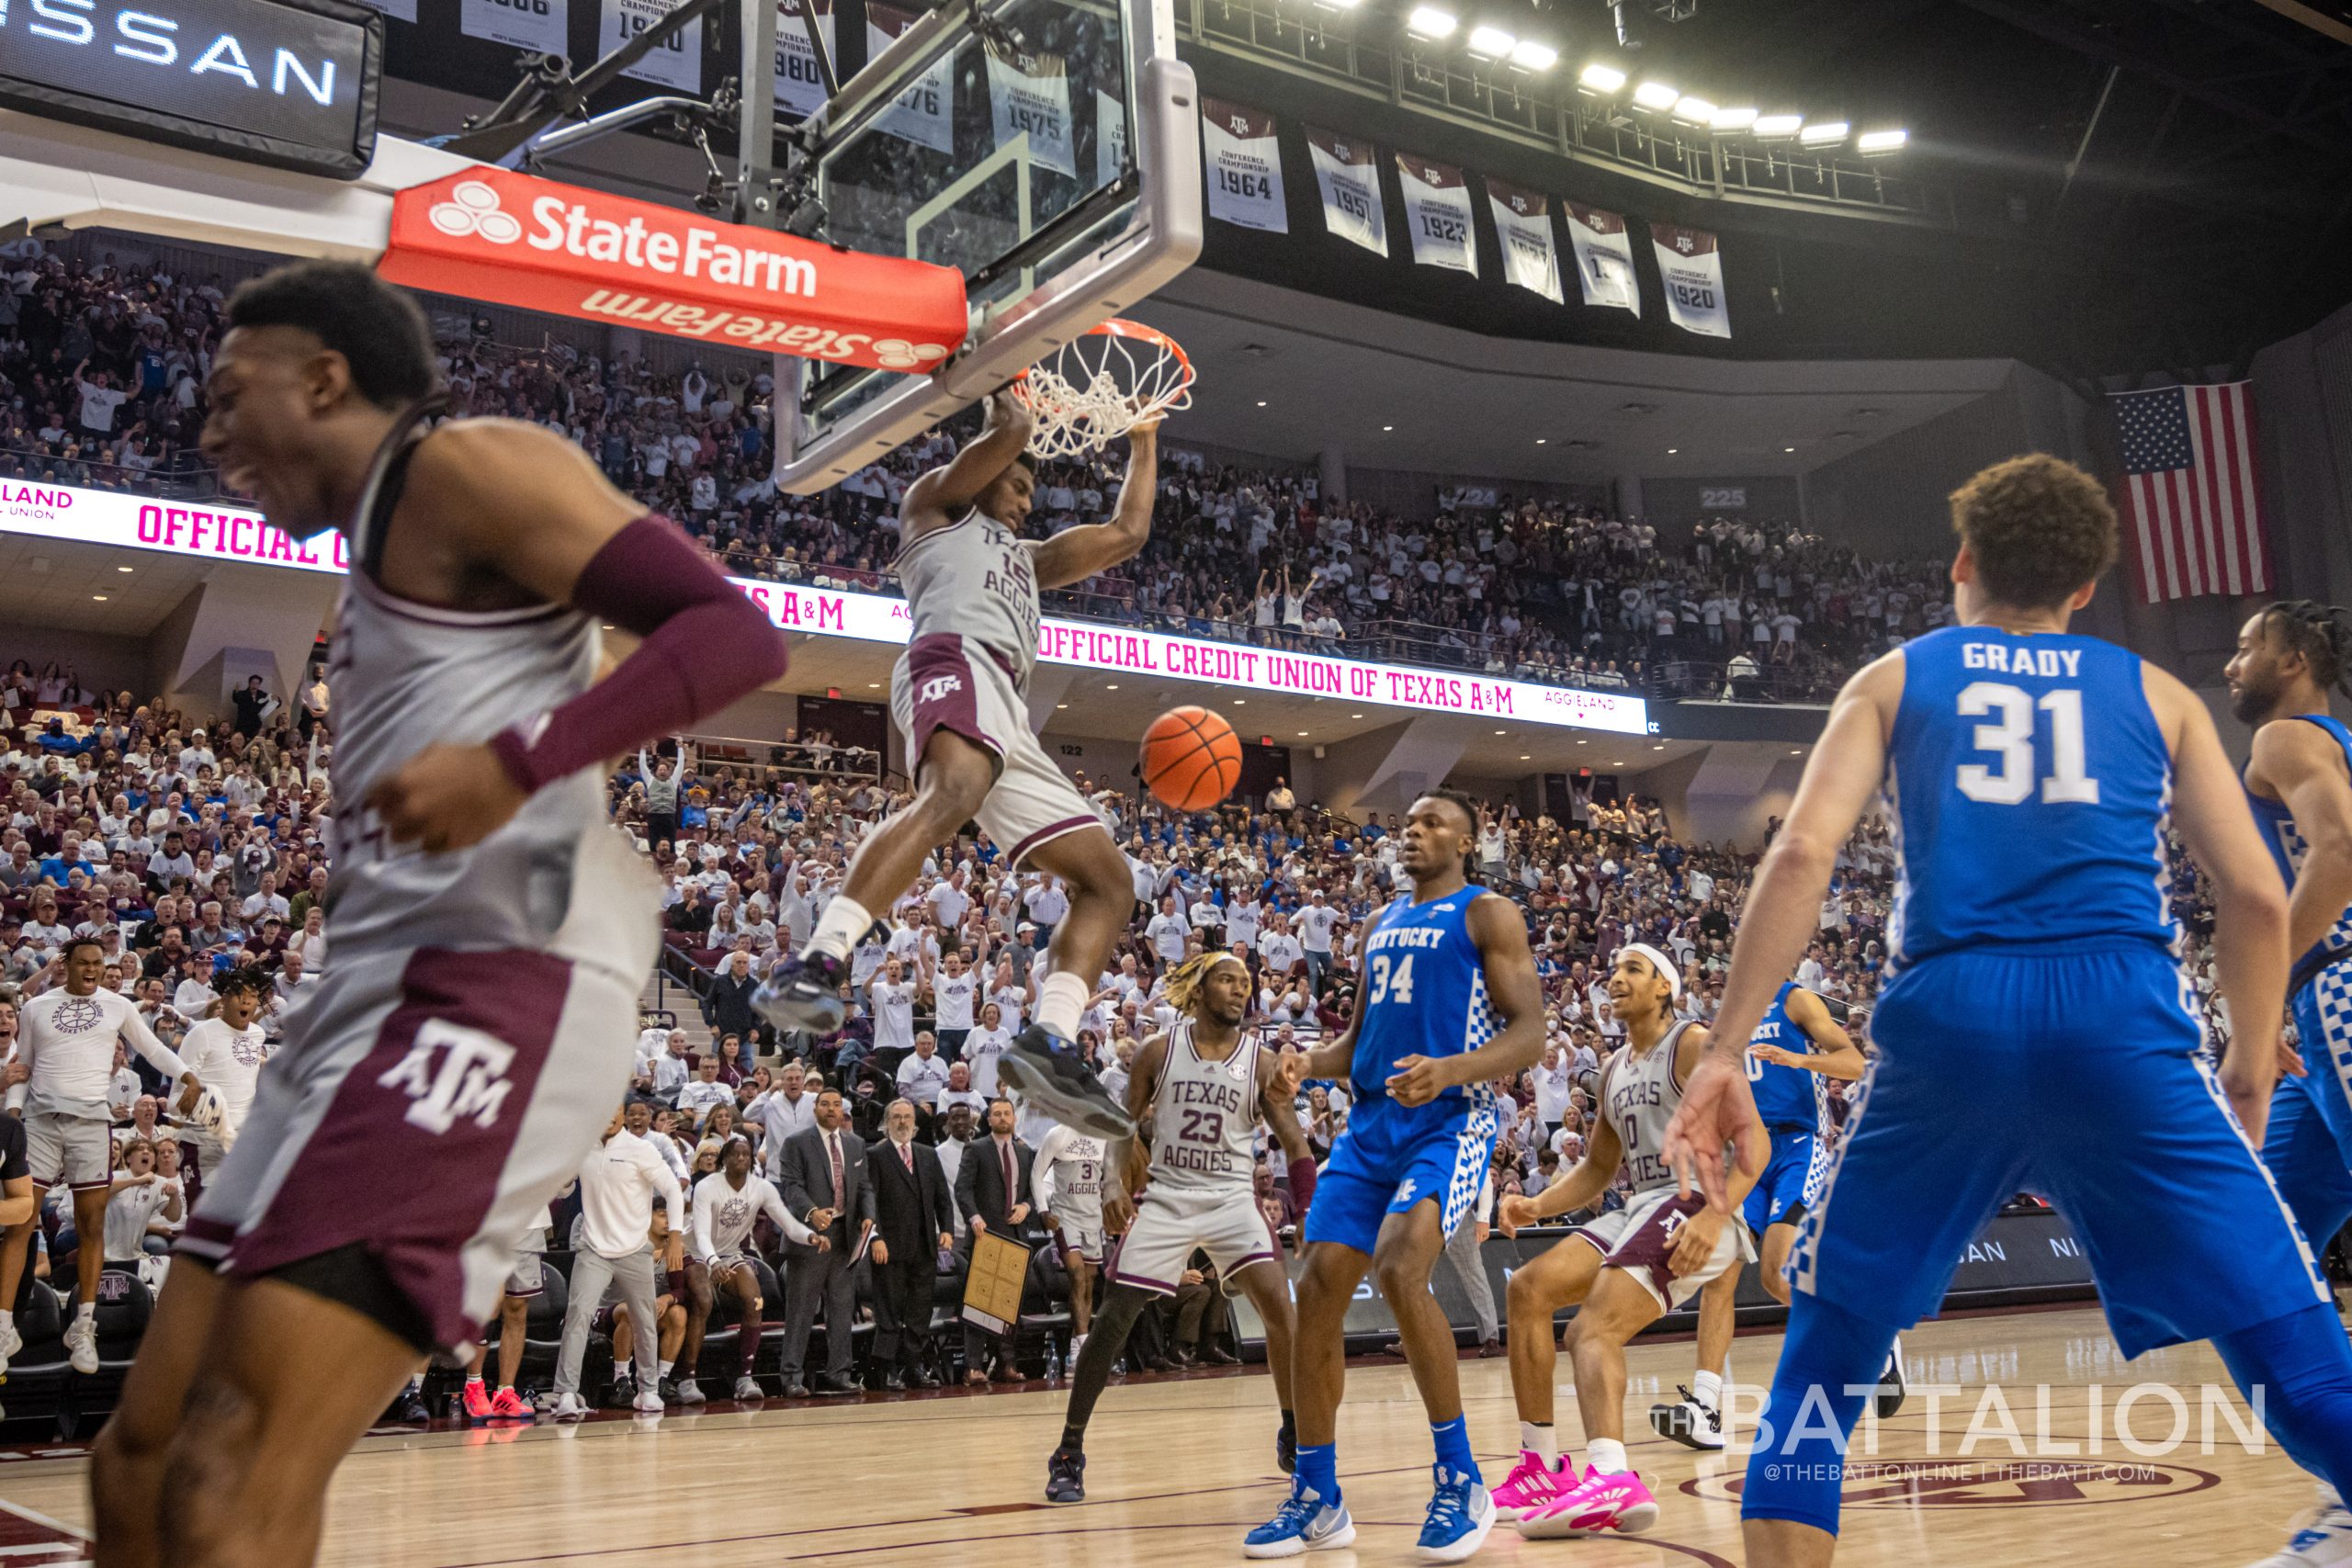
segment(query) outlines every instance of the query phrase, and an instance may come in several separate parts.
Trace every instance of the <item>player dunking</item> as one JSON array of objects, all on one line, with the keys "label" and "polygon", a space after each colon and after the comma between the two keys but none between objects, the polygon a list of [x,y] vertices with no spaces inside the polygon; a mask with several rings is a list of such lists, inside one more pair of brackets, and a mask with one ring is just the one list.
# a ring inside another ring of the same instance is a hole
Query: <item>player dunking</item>
[{"label": "player dunking", "polygon": [[[1915,639],[1856,674],[1840,694],[1741,919],[1716,1037],[1690,1080],[1668,1139],[1676,1169],[1720,1201],[1725,1182],[1712,1156],[1726,1137],[1758,1142],[1742,1050],[1811,936],[1838,849],[1882,787],[1898,817],[1902,857],[1886,986],[1872,1021],[1877,1057],[1794,1252],[1790,1321],[1742,1494],[1750,1568],[1826,1564],[1834,1553],[1844,1442],[1899,1330],[1938,1307],[1966,1244],[2008,1195],[2027,1187],[2049,1196],[2082,1236],[2112,1333],[2125,1355],[2209,1337],[2242,1390],[2260,1388],[2266,1425],[2291,1457],[2340,1487],[2352,1482],[2352,1354],[2310,1249],[2256,1154],[2275,1079],[2287,964],[2287,899],[2204,707],[2182,682],[2122,649],[2065,630],[2116,556],[2116,518],[2098,482],[2060,459],[2035,454],[1988,468],[1954,494],[1956,626]],[[2202,1032],[2170,907],[2165,829],[2173,821],[2213,887],[2215,963],[2234,1032],[2218,1077],[2196,1055]]]},{"label": "player dunking", "polygon": [[[1583,1158],[1538,1194],[1506,1198],[1499,1217],[1504,1233],[1596,1204],[1623,1167],[1632,1190],[1624,1208],[1598,1216],[1511,1274],[1508,1287],[1511,1379],[1521,1426],[1521,1459],[1493,1497],[1498,1517],[1516,1518],[1521,1534],[1539,1540],[1610,1530],[1637,1534],[1654,1525],[1659,1509],[1645,1484],[1629,1466],[1623,1438],[1624,1347],[1631,1337],[1718,1278],[1738,1274],[1748,1235],[1736,1210],[1681,1197],[1663,1150],[1664,1131],[1708,1037],[1704,1027],[1672,1016],[1681,986],[1674,962],[1649,944],[1634,942],[1620,950],[1607,983],[1613,1013],[1625,1029],[1626,1044],[1601,1070],[1591,1132]],[[1555,1314],[1571,1303],[1580,1307],[1569,1328],[1576,1391],[1588,1443],[1588,1467],[1581,1479],[1559,1453],[1555,1425]],[[1733,1172],[1729,1194],[1734,1204],[1746,1196],[1757,1175],[1751,1168]]]},{"label": "player dunking", "polygon": [[[2299,600],[2268,604],[2245,623],[2225,673],[2234,714],[2256,729],[2244,782],[2258,826],[2289,886],[2290,1002],[2303,1052],[2277,1090],[2262,1147],[2263,1157],[2306,1237],[2324,1243],[2352,1218],[2352,731],[2328,713],[2330,693],[2342,686],[2352,662],[2352,629],[2335,607]],[[2319,1511],[2263,1568],[2330,1568],[2352,1561],[2352,1512],[2330,1482],[2322,1481]]]},{"label": "player dunking", "polygon": [[[606,817],[599,763],[712,712],[783,672],[781,637],[673,528],[612,487],[584,453],[555,433],[492,418],[418,428],[435,403],[433,339],[418,309],[358,265],[311,263],[278,269],[236,291],[211,368],[203,449],[290,536],[340,527],[352,560],[334,629],[333,964],[292,1017],[236,1144],[204,1193],[92,1466],[99,1562],[141,1568],[307,1564],[317,1553],[327,1484],[340,1458],[429,1351],[468,1346],[501,1294],[523,1236],[597,1142],[629,1077],[637,997],[657,945],[655,879]],[[598,682],[600,619],[644,639]]]},{"label": "player dunking", "polygon": [[1459,1562],[1481,1545],[1496,1517],[1470,1448],[1462,1412],[1453,1331],[1428,1282],[1453,1228],[1465,1222],[1487,1177],[1499,1122],[1492,1084],[1535,1063],[1544,1037],[1542,998],[1521,912],[1511,901],[1467,883],[1481,813],[1468,795],[1441,789],[1414,801],[1402,831],[1399,865],[1413,886],[1375,919],[1363,937],[1354,1018],[1336,1040],[1309,1053],[1303,1077],[1349,1078],[1356,1107],[1327,1165],[1305,1223],[1306,1269],[1298,1283],[1293,1377],[1299,1449],[1292,1493],[1273,1518],[1247,1536],[1247,1555],[1275,1558],[1346,1543],[1354,1531],[1338,1481],[1333,1439],[1344,1378],[1344,1314],[1368,1269],[1376,1273],[1429,1417],[1436,1450],[1435,1489],[1418,1546],[1423,1562]]},{"label": "player dunking", "polygon": [[[1245,1293],[1265,1325],[1268,1366],[1283,1412],[1277,1461],[1290,1470],[1295,1442],[1291,1398],[1292,1306],[1279,1251],[1253,1197],[1253,1134],[1262,1117],[1283,1149],[1295,1201],[1308,1204],[1317,1185],[1314,1164],[1293,1102],[1300,1058],[1283,1059],[1264,1049],[1257,1033],[1241,1030],[1252,995],[1252,980],[1243,961],[1223,952],[1186,960],[1167,976],[1167,998],[1182,1015],[1169,1032],[1148,1038],[1133,1057],[1126,1105],[1138,1124],[1138,1137],[1110,1150],[1104,1221],[1114,1229],[1125,1227],[1094,1330],[1076,1358],[1062,1442],[1049,1458],[1046,1499],[1062,1503],[1083,1499],[1084,1430],[1136,1316],[1152,1297],[1170,1295],[1195,1249],[1206,1250],[1227,1291]],[[1141,1136],[1147,1117],[1150,1140],[1148,1168]],[[1131,1205],[1128,1195],[1148,1177],[1148,1186]]]},{"label": "player dunking", "polygon": [[[1827,1081],[1859,1081],[1866,1068],[1864,1055],[1846,1032],[1847,1007],[1790,982],[1783,985],[1748,1046],[1745,1066],[1761,1120],[1770,1138],[1770,1153],[1762,1174],[1747,1196],[1741,1219],[1759,1242],[1759,1276],[1768,1293],[1785,1305],[1790,1294],[1784,1268],[1806,1207],[1816,1198],[1833,1133]],[[1722,1388],[1736,1325],[1736,1290],[1741,1271],[1734,1269],[1714,1279],[1700,1295],[1695,1382],[1678,1403],[1652,1406],[1650,1423],[1659,1434],[1700,1450],[1719,1450],[1725,1445],[1721,1424]],[[1876,1414],[1883,1420],[1900,1407],[1903,1387],[1899,1340],[1883,1378]]]},{"label": "player dunking", "polygon": [[1033,427],[1027,410],[1009,392],[989,398],[985,428],[952,461],[918,478],[903,500],[897,570],[908,597],[913,638],[892,672],[892,716],[906,739],[918,786],[912,802],[868,834],[801,953],[777,965],[753,999],[781,1027],[831,1032],[842,1027],[849,953],[872,924],[912,886],[925,860],[968,821],[977,821],[1014,868],[1028,863],[1060,878],[1069,891],[1069,909],[1054,930],[1034,1022],[1017,1035],[999,1065],[1003,1081],[1046,1115],[1099,1138],[1125,1137],[1132,1125],[1073,1043],[1091,987],[1135,906],[1131,872],[1106,827],[1036,741],[1025,697],[1036,655],[1040,591],[1080,581],[1132,558],[1147,542],[1156,491],[1156,418],[1131,428],[1128,469],[1112,521],[1066,529],[1043,541],[1022,541],[1018,533],[1031,508],[1036,471],[1025,449]]}]

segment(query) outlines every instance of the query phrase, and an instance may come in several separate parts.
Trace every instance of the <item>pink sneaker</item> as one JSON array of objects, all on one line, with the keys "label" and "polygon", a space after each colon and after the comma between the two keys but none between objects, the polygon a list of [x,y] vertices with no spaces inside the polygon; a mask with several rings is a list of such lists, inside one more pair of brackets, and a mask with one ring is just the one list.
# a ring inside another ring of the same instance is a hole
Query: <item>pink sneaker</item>
[{"label": "pink sneaker", "polygon": [[1516,1520],[1559,1498],[1578,1483],[1571,1457],[1563,1455],[1556,1470],[1550,1467],[1533,1451],[1522,1450],[1510,1475],[1490,1492],[1498,1520]]},{"label": "pink sneaker", "polygon": [[1542,1506],[1519,1517],[1516,1529],[1528,1539],[1574,1538],[1606,1531],[1634,1534],[1649,1530],[1657,1521],[1658,1507],[1647,1487],[1634,1472],[1605,1473],[1589,1470],[1581,1482]]}]

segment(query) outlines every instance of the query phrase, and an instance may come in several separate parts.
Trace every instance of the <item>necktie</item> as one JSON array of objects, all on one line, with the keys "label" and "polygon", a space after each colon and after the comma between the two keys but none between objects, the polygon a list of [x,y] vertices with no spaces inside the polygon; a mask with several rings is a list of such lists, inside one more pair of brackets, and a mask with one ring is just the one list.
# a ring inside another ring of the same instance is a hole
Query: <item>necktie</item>
[{"label": "necktie", "polygon": [[845,1207],[843,1168],[837,1134],[828,1134],[827,1141],[832,1182],[833,1209],[837,1212]]},{"label": "necktie", "polygon": [[901,1144],[900,1148],[903,1167],[910,1177],[913,1173],[913,1164],[911,1156],[911,1145]]},{"label": "necktie", "polygon": [[1007,1213],[1017,1201],[1015,1167],[1010,1139],[999,1144],[1002,1168],[1002,1174],[1005,1194],[1004,1202]]}]

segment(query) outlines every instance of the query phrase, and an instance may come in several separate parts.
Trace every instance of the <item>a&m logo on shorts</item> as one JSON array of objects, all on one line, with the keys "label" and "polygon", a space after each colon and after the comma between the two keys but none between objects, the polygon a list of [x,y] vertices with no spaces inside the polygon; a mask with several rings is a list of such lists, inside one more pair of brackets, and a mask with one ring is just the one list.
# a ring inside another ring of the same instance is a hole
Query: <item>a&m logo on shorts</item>
[{"label": "a&m logo on shorts", "polygon": [[461,1119],[471,1117],[478,1129],[492,1127],[514,1083],[505,1076],[514,1055],[513,1048],[484,1032],[439,1020],[428,1020],[420,1026],[415,1042],[401,1060],[379,1078],[379,1084],[406,1092],[413,1100],[404,1120],[435,1134],[446,1134]]},{"label": "a&m logo on shorts", "polygon": [[926,704],[938,703],[950,694],[961,690],[963,686],[961,677],[953,675],[941,675],[926,680],[919,689],[919,700]]}]

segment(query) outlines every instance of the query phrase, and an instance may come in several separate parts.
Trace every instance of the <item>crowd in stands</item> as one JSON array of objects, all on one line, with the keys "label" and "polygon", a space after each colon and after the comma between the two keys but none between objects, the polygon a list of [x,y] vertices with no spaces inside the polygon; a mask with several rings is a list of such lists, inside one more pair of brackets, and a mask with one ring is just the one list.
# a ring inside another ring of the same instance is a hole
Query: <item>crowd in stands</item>
[{"label": "crowd in stands", "polygon": [[[1555,500],[1511,498],[1411,518],[1322,496],[1314,474],[1216,466],[1175,447],[1165,464],[1152,541],[1135,561],[1051,598],[1057,611],[1229,640],[1472,670],[1529,681],[1686,696],[1819,700],[1860,661],[1948,618],[1949,596],[1939,565],[1872,562],[1782,523],[1715,518],[1681,532]],[[659,373],[642,359],[590,355],[561,341],[525,349],[492,342],[487,321],[444,310],[435,318],[453,413],[526,419],[570,434],[618,485],[678,521],[737,575],[892,592],[898,501],[914,476],[946,457],[969,418],[918,439],[829,491],[806,498],[779,493],[771,476],[770,376],[739,355]],[[130,491],[197,485],[210,478],[195,448],[203,412],[201,387],[233,265],[198,279],[119,260],[100,244],[57,252],[31,239],[0,248],[8,287],[0,289],[0,476]],[[1104,455],[1044,468],[1032,521],[1047,531],[1102,518],[1115,502],[1123,459]]]}]

